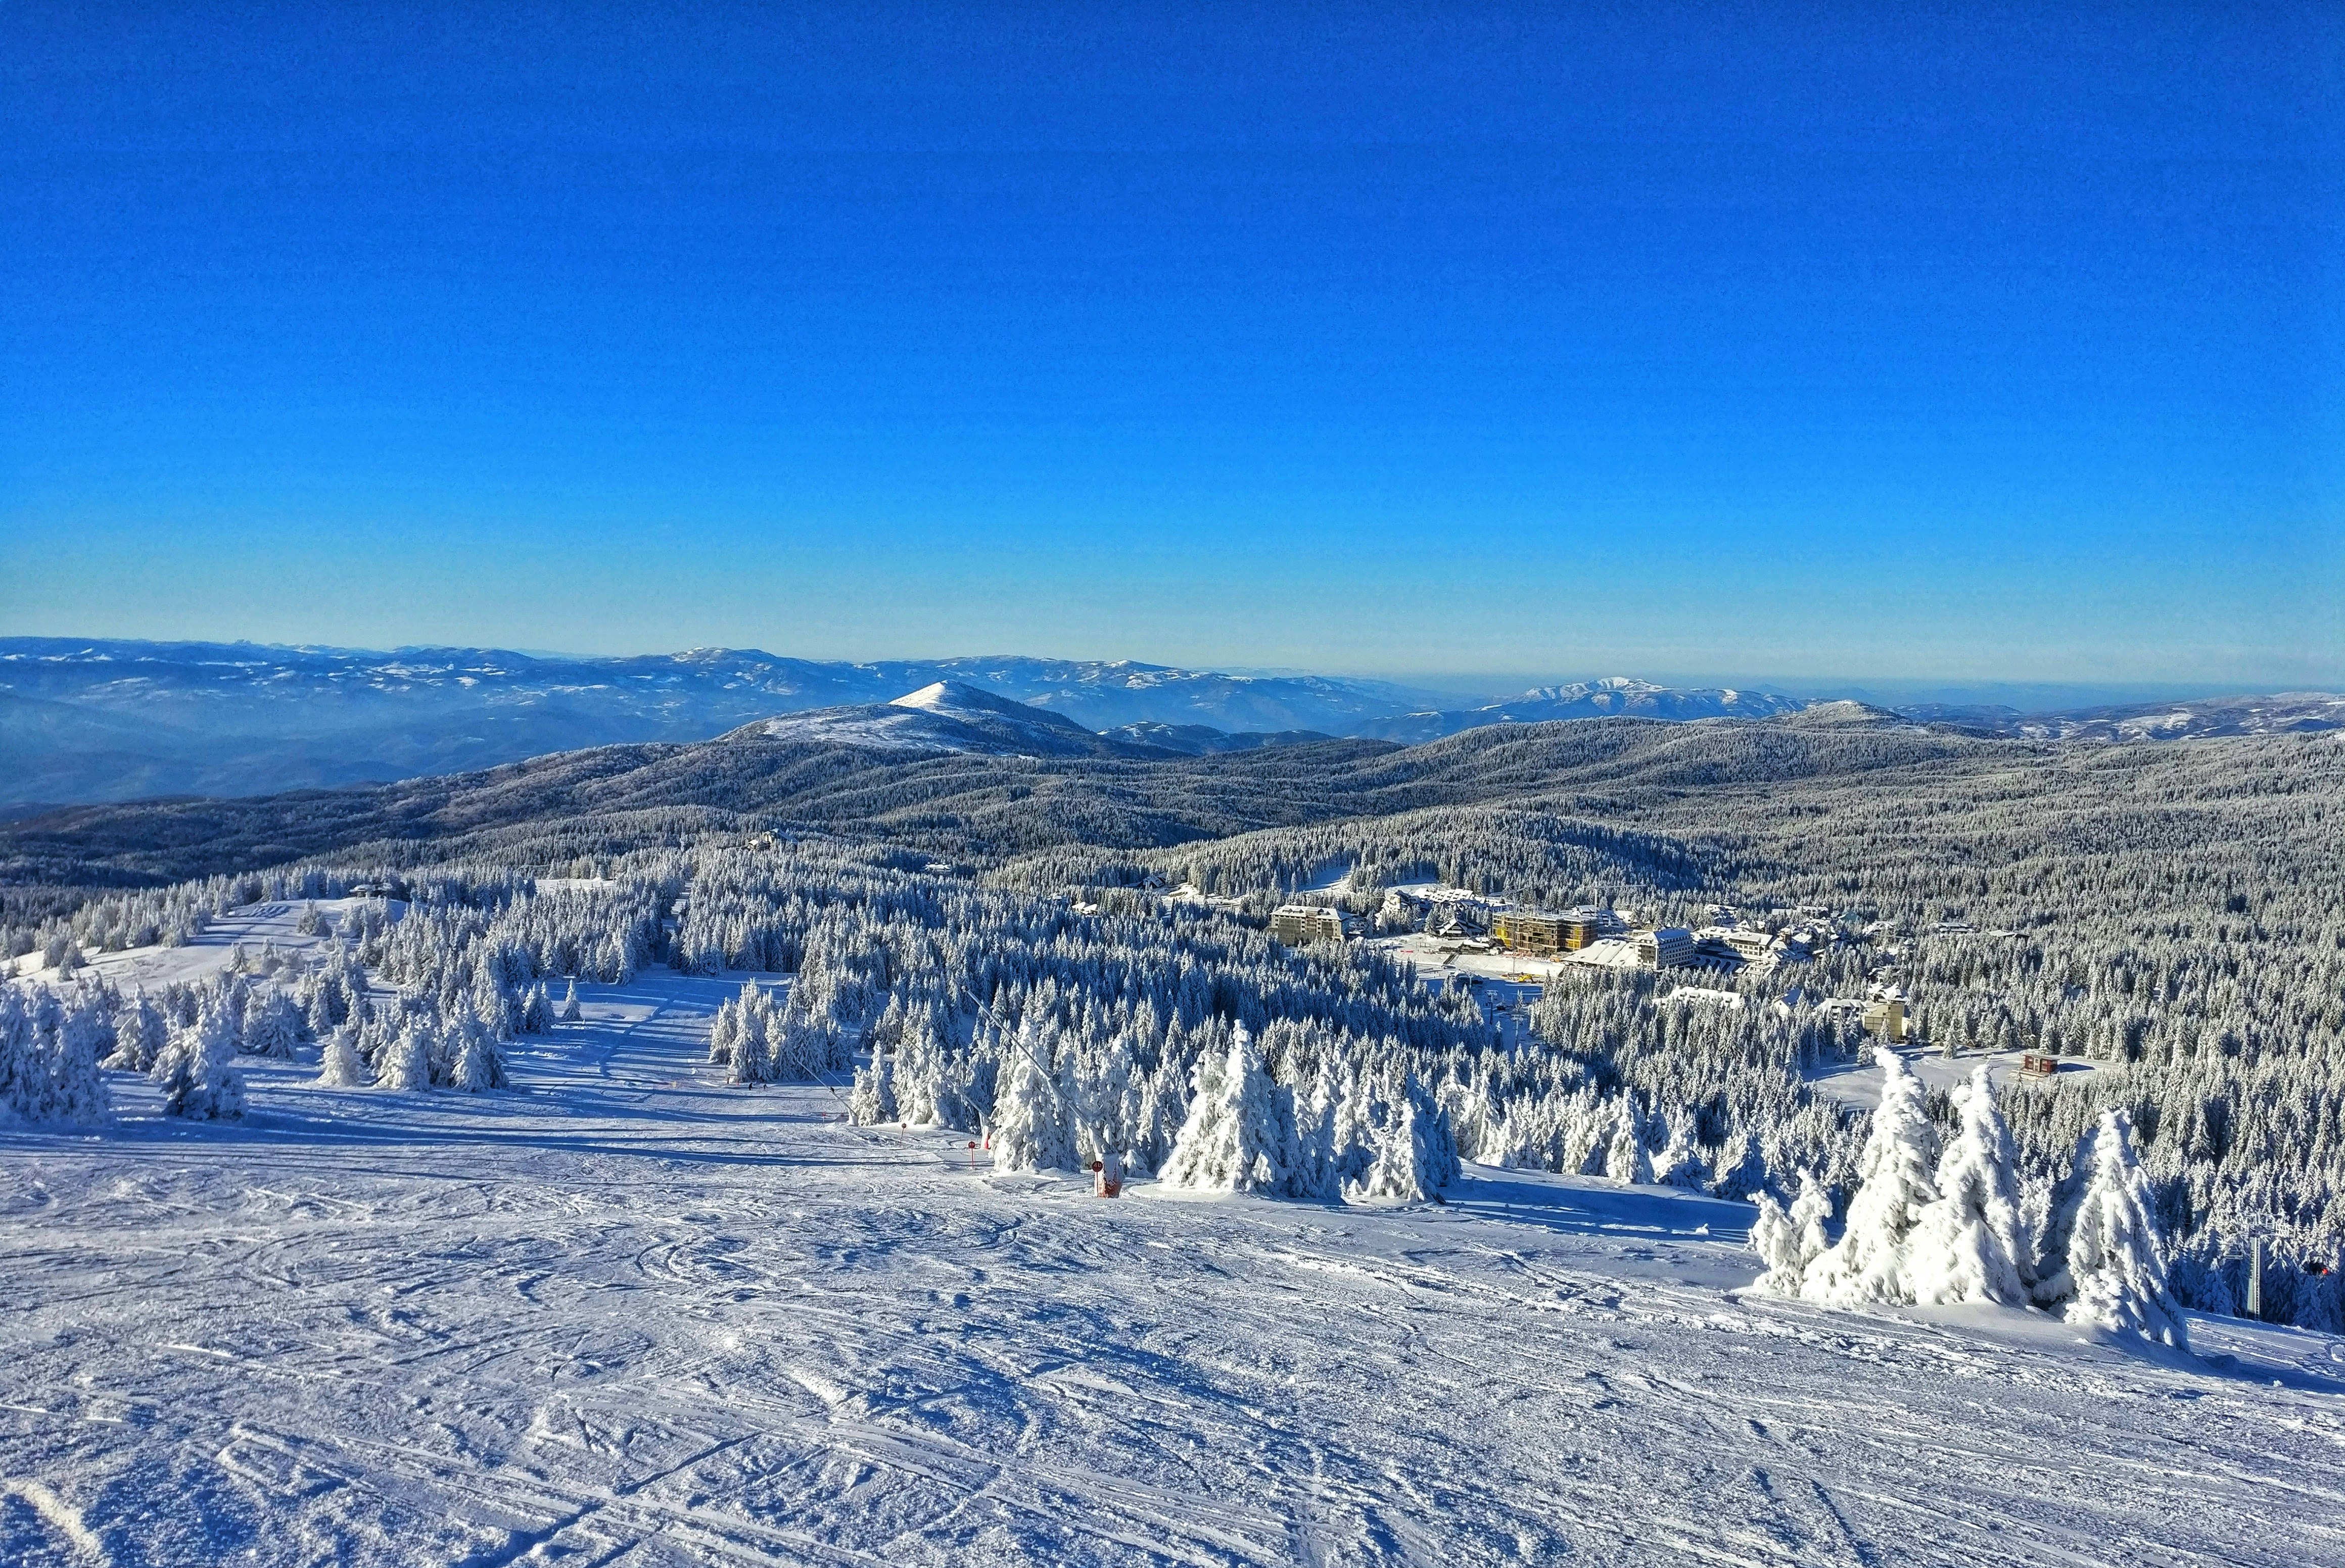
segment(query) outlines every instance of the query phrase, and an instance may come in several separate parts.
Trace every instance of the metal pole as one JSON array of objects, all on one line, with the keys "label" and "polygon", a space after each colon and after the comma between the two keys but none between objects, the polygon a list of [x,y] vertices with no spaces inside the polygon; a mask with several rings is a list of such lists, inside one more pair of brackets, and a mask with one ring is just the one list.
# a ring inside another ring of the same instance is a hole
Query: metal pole
[{"label": "metal pole", "polygon": [[2264,1268],[2264,1242],[2260,1237],[2251,1240],[2248,1288],[2247,1316],[2261,1320],[2263,1315],[2262,1285]]}]

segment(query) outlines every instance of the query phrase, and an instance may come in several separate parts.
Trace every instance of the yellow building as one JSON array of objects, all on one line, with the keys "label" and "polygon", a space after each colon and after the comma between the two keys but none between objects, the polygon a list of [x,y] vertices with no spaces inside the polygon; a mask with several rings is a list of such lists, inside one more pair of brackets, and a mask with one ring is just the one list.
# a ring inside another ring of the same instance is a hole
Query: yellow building
[{"label": "yellow building", "polygon": [[1495,915],[1490,934],[1509,949],[1536,956],[1579,951],[1619,929],[1620,922],[1608,911],[1580,909],[1564,913],[1541,910],[1507,910]]}]

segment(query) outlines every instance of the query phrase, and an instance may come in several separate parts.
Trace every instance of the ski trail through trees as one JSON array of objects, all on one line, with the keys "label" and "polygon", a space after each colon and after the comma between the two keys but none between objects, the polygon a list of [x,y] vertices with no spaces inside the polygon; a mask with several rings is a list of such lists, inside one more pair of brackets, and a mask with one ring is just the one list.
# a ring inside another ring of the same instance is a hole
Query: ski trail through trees
[{"label": "ski trail through trees", "polygon": [[101,1136],[1,1133],[0,1561],[15,1563],[1477,1564],[1583,1561],[1751,1565],[2017,1563],[2294,1563],[2345,1561],[2345,1371],[2322,1335],[2194,1319],[2202,1361],[2139,1353],[2048,1320],[1971,1308],[1863,1315],[1747,1296],[1749,1206],[1587,1179],[1470,1168],[1446,1206],[1343,1207],[1205,1197],[1139,1183],[1111,1203],[1073,1177],[972,1169],[961,1133],[848,1128],[820,1086],[728,1087],[706,1057],[709,1016],[739,982],[649,973],[631,984],[581,986],[587,1018],[514,1047],[511,1093],[408,1095],[313,1087],[311,1066],[248,1061],[251,1109],[243,1126],[167,1120],[141,1085]]}]

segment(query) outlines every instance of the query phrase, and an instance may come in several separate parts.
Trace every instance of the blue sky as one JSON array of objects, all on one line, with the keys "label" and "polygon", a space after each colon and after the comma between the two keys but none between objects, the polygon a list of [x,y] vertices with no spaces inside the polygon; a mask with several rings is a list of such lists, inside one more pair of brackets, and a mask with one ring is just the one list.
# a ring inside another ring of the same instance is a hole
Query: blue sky
[{"label": "blue sky", "polygon": [[623,652],[722,642],[814,657],[1006,652],[1402,674],[2345,684],[2345,25],[2328,5],[1579,7],[1377,6],[616,7],[16,7],[0,80],[0,631],[25,633],[488,644]]}]

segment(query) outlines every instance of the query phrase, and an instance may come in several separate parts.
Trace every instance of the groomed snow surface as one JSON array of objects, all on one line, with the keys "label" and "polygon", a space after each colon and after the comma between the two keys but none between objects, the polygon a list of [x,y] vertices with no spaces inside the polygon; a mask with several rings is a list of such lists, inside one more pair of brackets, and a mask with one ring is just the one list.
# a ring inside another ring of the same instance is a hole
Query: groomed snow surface
[{"label": "groomed snow surface", "polygon": [[46,1563],[2333,1563],[2345,1562],[2345,1344],[2319,1335],[2195,1318],[2191,1361],[1991,1309],[1862,1316],[1734,1294],[1758,1272],[1742,1242],[1750,1208],[1660,1190],[1472,1168],[1447,1206],[1375,1210],[1176,1196],[1143,1184],[1104,1200],[1072,1178],[997,1178],[960,1135],[850,1128],[827,1088],[731,1089],[703,1061],[709,1014],[739,984],[656,975],[626,987],[585,987],[587,1021],[515,1048],[516,1092],[472,1097],[315,1089],[312,1067],[247,1062],[252,1112],[242,1125],[167,1121],[143,1082],[115,1079],[119,1123],[101,1135],[0,1132],[0,1562]]}]

